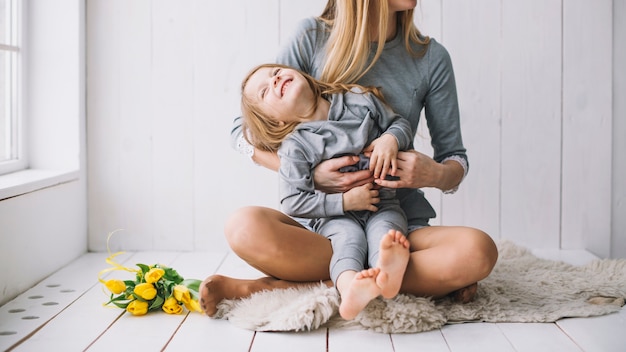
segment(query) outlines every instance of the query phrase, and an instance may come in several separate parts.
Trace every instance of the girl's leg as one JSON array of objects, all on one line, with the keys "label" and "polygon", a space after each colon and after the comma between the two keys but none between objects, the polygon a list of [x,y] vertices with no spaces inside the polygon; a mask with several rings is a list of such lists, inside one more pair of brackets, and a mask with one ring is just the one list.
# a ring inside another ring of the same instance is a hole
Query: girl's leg
[{"label": "girl's leg", "polygon": [[369,267],[376,267],[380,269],[380,274],[376,277],[377,284],[382,288],[381,293],[384,298],[393,298],[399,293],[409,259],[410,254],[409,249],[410,245],[406,237],[407,233],[407,220],[405,215],[401,208],[396,204],[385,203],[387,204],[379,205],[379,210],[371,215],[366,224],[366,229],[369,255],[368,260]]},{"label": "girl's leg", "polygon": [[498,255],[496,246],[490,236],[479,230],[467,227],[432,226],[418,229],[409,234],[409,238],[411,254],[400,292],[423,296],[441,297],[453,292],[473,285],[488,276],[495,265]]},{"label": "girl's leg", "polygon": [[247,297],[256,292],[278,288],[285,288],[306,285],[317,285],[321,281],[332,288],[329,273],[329,265],[332,252],[330,241],[322,236],[306,229],[289,217],[278,211],[269,208],[257,207],[246,207],[237,211],[230,217],[225,226],[225,235],[233,251],[253,267],[268,275],[268,277],[251,280],[234,279],[220,275],[213,275],[206,278],[200,288],[200,302],[206,314],[212,316],[217,312],[216,306],[221,300]]}]

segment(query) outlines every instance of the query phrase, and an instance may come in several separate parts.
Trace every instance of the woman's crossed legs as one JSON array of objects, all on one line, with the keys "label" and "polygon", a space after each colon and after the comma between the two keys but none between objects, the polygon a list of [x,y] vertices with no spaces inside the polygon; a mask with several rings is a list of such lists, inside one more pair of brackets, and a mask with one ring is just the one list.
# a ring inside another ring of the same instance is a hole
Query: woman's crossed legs
[{"label": "woman's crossed legs", "polygon": [[[225,230],[226,237],[232,250],[245,261],[268,276],[252,280],[238,279],[217,275],[207,276],[200,288],[201,305],[207,315],[212,316],[217,312],[216,306],[221,300],[247,297],[258,291],[317,284],[322,281],[331,288],[329,266],[332,250],[329,239],[308,230],[291,218],[276,210],[262,207],[245,207],[235,212],[226,223]],[[476,283],[486,277],[492,270],[497,260],[497,249],[492,239],[485,233],[477,229],[466,227],[431,226],[418,229],[409,234],[410,256],[400,292],[427,297],[441,297],[454,292],[456,298],[464,302],[471,300],[476,290]]]}]

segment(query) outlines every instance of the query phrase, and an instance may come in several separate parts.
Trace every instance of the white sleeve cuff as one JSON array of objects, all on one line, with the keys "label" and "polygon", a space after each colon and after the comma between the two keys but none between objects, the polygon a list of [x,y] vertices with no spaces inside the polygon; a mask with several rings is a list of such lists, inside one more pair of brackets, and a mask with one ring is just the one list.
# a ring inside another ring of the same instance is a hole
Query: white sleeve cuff
[{"label": "white sleeve cuff", "polygon": [[468,164],[465,158],[462,157],[458,155],[453,155],[446,158],[442,161],[442,163],[446,162],[448,160],[452,160],[458,162],[462,167],[464,171],[464,174],[462,179],[457,186],[451,189],[443,191],[444,194],[451,194],[455,193],[458,189],[460,184],[466,176],[468,172]]},{"label": "white sleeve cuff", "polygon": [[242,133],[237,140],[236,146],[236,150],[241,154],[246,156],[250,158],[254,155],[254,147],[249,143],[245,140]]}]

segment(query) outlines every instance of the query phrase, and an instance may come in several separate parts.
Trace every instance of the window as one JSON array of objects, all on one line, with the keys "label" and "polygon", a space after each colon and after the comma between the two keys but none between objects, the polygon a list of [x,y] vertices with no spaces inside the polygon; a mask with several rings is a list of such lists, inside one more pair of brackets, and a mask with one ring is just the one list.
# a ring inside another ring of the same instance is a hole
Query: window
[{"label": "window", "polygon": [[20,29],[20,9],[18,0],[0,0],[0,175],[9,172],[24,168],[26,164],[22,147],[22,125],[19,102],[20,96]]}]

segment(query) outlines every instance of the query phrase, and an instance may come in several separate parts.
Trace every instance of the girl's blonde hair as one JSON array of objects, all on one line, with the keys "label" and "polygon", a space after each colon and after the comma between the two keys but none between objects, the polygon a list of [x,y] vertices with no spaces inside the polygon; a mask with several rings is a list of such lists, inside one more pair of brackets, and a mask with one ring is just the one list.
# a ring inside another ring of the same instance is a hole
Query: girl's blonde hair
[{"label": "girl's blonde hair", "polygon": [[[382,53],[388,26],[389,9],[388,0],[329,0],[322,14],[319,18],[327,24],[331,29],[327,45],[327,55],[320,79],[326,82],[332,82],[355,83],[370,70]],[[412,55],[418,57],[423,55],[430,40],[428,36],[423,36],[413,22],[414,8],[397,13],[397,18],[399,31],[404,35],[406,50]],[[375,55],[368,65],[368,60],[372,38],[369,30],[375,20],[378,25],[378,41]],[[418,51],[414,50],[412,44],[418,44],[424,48]],[[372,14],[378,14],[378,18],[372,18]]]},{"label": "girl's blonde hair", "polygon": [[[278,150],[282,142],[296,127],[300,122],[279,123],[263,110],[257,102],[244,94],[244,90],[251,76],[259,70],[263,68],[274,68],[293,69],[292,67],[279,64],[263,64],[254,68],[247,74],[242,83],[241,88],[241,110],[243,118],[242,127],[242,133],[247,142],[257,149],[261,150],[274,152]],[[315,97],[324,97],[331,94],[348,92],[357,87],[364,93],[371,93],[380,99],[384,101],[382,94],[378,88],[374,87],[364,87],[354,84],[332,83],[327,83],[317,80],[304,72],[298,71],[302,74],[312,90]],[[318,100],[316,98],[311,114],[317,109]],[[308,116],[301,117],[305,120]]]}]

